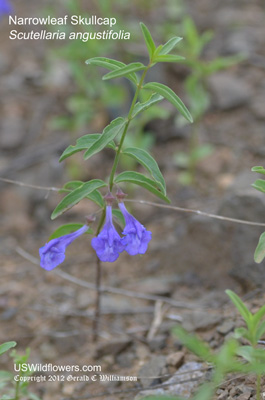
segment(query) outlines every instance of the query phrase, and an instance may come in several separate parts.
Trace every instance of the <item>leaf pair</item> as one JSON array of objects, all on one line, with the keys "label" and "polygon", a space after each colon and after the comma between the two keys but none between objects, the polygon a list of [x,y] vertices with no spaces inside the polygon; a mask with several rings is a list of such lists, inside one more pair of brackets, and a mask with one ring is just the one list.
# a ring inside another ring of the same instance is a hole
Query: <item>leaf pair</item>
[{"label": "leaf pair", "polygon": [[157,62],[176,62],[184,59],[185,58],[180,56],[174,55],[168,55],[168,54],[182,38],[180,37],[174,37],[169,40],[166,44],[162,45],[161,45],[156,48],[155,44],[150,32],[144,23],[140,23],[141,28],[144,38],[149,55],[151,63],[154,64]]},{"label": "leaf pair", "polygon": [[126,119],[119,117],[114,120],[103,130],[102,134],[91,134],[85,135],[77,140],[77,142],[75,146],[70,145],[63,153],[60,158],[59,161],[63,160],[79,151],[86,150],[84,157],[85,160],[89,158],[95,154],[101,151],[103,148],[108,147],[114,149],[116,146],[113,140],[122,130],[126,123]]},{"label": "leaf pair", "polygon": [[234,292],[230,290],[226,290],[226,293],[230,298],[233,303],[236,307],[243,318],[247,326],[247,329],[243,327],[236,329],[235,334],[236,332],[236,337],[245,337],[254,347],[261,338],[265,332],[265,321],[261,321],[265,315],[265,305],[258,310],[255,314],[252,314],[241,299]]}]

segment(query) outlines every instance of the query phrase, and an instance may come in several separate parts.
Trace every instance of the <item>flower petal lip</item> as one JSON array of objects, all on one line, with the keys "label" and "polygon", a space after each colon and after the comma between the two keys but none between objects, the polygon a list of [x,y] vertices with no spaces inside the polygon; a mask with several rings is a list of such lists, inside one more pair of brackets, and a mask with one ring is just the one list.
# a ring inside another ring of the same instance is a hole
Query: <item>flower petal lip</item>
[{"label": "flower petal lip", "polygon": [[114,262],[118,258],[120,253],[124,251],[124,246],[122,242],[122,239],[116,230],[113,224],[112,219],[112,209],[111,205],[107,205],[106,210],[106,216],[105,223],[101,231],[98,236],[92,239],[91,244],[95,251],[99,259],[104,262]]},{"label": "flower petal lip", "polygon": [[148,244],[152,238],[152,233],[146,230],[146,228],[128,212],[123,202],[119,202],[119,207],[125,219],[126,224],[122,234],[125,235],[122,239],[122,243],[124,244],[126,252],[131,255],[141,254],[145,254],[148,248]]},{"label": "flower petal lip", "polygon": [[63,262],[65,258],[65,252],[67,247],[78,237],[87,231],[89,227],[85,225],[73,233],[72,233],[53,239],[47,243],[39,249],[39,253],[41,261],[40,262],[40,266],[46,270],[50,271]]}]

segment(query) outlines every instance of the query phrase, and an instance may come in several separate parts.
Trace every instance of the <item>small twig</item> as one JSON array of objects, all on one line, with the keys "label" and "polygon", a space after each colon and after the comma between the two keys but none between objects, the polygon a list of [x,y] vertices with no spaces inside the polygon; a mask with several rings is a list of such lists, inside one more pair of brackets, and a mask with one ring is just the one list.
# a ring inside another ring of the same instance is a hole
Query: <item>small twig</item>
[{"label": "small twig", "polygon": [[[108,293],[120,295],[135,298],[153,301],[157,301],[159,300],[171,305],[177,308],[192,309],[198,309],[195,305],[184,302],[176,301],[176,300],[161,296],[153,295],[117,288],[106,286],[101,286],[100,291],[102,293]],[[96,291],[97,289],[96,285],[90,283],[83,280],[77,278],[59,269],[57,269],[52,272],[63,278],[71,282],[88,289]],[[16,251],[17,253],[31,262],[36,265],[39,265],[39,260],[21,248],[17,246]]]},{"label": "small twig", "polygon": [[204,216],[215,219],[237,223],[242,224],[254,226],[265,226],[265,223],[261,223],[244,220],[233,218],[218,215],[209,213],[203,211],[185,208],[174,206],[167,205],[148,201],[142,200],[124,199],[126,200],[124,201],[137,203],[145,205],[149,205],[161,208],[169,209],[173,210],[187,213],[191,213]]},{"label": "small twig", "polygon": [[[204,216],[210,218],[217,219],[222,221],[226,221],[235,223],[248,225],[252,226],[256,226],[265,227],[265,223],[254,222],[250,221],[233,218],[218,215],[209,213],[203,211],[173,206],[153,202],[142,200],[127,199],[124,201],[137,203],[167,209],[187,213],[191,213]],[[59,192],[63,188],[49,187],[43,187],[34,185],[26,184],[16,181],[8,179],[2,178],[0,176],[0,181],[8,183],[15,184],[20,186],[33,188],[38,190],[55,191]]]},{"label": "small twig", "polygon": [[151,325],[150,329],[147,336],[147,340],[149,341],[153,339],[163,321],[163,319],[165,315],[168,311],[168,307],[169,306],[163,307],[163,303],[162,301],[158,301],[155,303],[154,316],[153,321]]},{"label": "small twig", "polygon": [[60,188],[52,187],[47,187],[39,186],[28,184],[26,184],[22,182],[8,179],[4,178],[0,178],[0,181],[7,183],[14,184],[19,186],[31,188],[39,190],[52,191],[60,192],[58,191],[62,190]]}]

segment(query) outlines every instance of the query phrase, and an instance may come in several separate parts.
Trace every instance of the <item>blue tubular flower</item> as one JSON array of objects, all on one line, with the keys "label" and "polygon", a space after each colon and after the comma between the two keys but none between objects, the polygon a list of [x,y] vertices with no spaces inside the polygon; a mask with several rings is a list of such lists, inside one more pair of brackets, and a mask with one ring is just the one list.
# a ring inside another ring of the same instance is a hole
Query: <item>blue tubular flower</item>
[{"label": "blue tubular flower", "polygon": [[96,252],[98,257],[101,261],[108,262],[114,262],[118,258],[120,253],[123,252],[125,246],[122,244],[122,240],[115,228],[112,221],[112,209],[111,205],[107,205],[106,210],[106,218],[104,226],[98,236],[92,239],[91,244]]},{"label": "blue tubular flower", "polygon": [[119,202],[119,207],[125,219],[126,224],[123,232],[122,233],[126,237],[122,238],[122,242],[125,246],[125,250],[129,255],[143,254],[147,251],[148,244],[152,237],[152,232],[145,230],[147,229],[129,213],[126,208],[123,202]]},{"label": "blue tubular flower", "polygon": [[45,269],[49,271],[53,269],[64,261],[66,248],[68,246],[78,237],[84,233],[88,230],[88,226],[84,225],[83,227],[72,233],[53,239],[47,243],[41,248],[39,250],[40,257],[41,259],[40,266]]},{"label": "blue tubular flower", "polygon": [[0,0],[0,18],[4,15],[6,14],[7,15],[11,13],[13,11],[12,8],[11,4],[6,0]]}]

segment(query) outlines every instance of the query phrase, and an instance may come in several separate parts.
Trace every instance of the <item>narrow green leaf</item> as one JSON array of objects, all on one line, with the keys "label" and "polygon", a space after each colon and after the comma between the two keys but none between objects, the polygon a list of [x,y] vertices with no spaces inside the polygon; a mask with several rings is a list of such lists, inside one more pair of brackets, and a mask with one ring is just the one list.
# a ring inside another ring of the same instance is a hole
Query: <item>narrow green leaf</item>
[{"label": "narrow green leaf", "polygon": [[0,382],[6,381],[10,381],[14,379],[14,377],[12,373],[7,371],[1,370],[0,371]]},{"label": "narrow green leaf", "polygon": [[256,338],[255,336],[256,342],[261,339],[265,332],[265,321],[262,321],[258,327],[256,331]]},{"label": "narrow green leaf", "polygon": [[165,85],[164,85],[160,83],[152,82],[144,85],[143,89],[149,89],[154,91],[159,94],[165,98],[176,107],[181,114],[190,122],[193,122],[193,119],[190,113],[184,104],[181,100],[175,93],[174,91]]},{"label": "narrow green leaf", "polygon": [[119,210],[121,209],[117,209],[115,207],[112,211],[112,213],[115,219],[117,219],[118,222],[121,227],[124,228],[125,224],[125,220],[123,215],[121,211]]},{"label": "narrow green leaf", "polygon": [[101,194],[98,190],[94,190],[93,192],[86,196],[89,199],[99,206],[100,208],[104,208],[105,207],[105,203],[103,198]]},{"label": "narrow green leaf", "polygon": [[[86,61],[86,65],[87,64],[98,66],[114,71],[121,68],[125,67],[127,65],[122,62],[115,60],[107,58],[101,57],[96,57],[89,59]],[[135,84],[137,84],[137,77],[135,73],[133,73],[125,77],[127,78],[133,82]]]},{"label": "narrow green leaf", "polygon": [[243,327],[238,327],[240,328],[235,328],[234,333],[234,337],[237,339],[241,338],[242,337],[243,337],[248,340],[250,340],[250,338],[249,333],[247,329]]},{"label": "narrow green leaf", "polygon": [[162,96],[158,94],[153,94],[146,102],[142,103],[136,103],[136,105],[134,107],[132,115],[132,118],[136,117],[139,113],[147,109],[153,105],[163,100],[163,96]]},{"label": "narrow green leaf", "polygon": [[160,54],[161,49],[162,51],[163,46],[161,45],[159,45],[156,49],[153,55],[154,57],[158,55],[159,54]]},{"label": "narrow green leaf", "polygon": [[259,323],[264,316],[265,314],[265,305],[263,306],[254,314],[253,319],[254,323]]},{"label": "narrow green leaf", "polygon": [[245,359],[246,360],[250,362],[252,362],[254,358],[254,348],[253,350],[252,346],[242,346],[238,348],[237,353],[239,355]]},{"label": "narrow green leaf", "polygon": [[254,172],[260,173],[265,175],[265,171],[264,167],[260,166],[256,166],[252,168],[251,171]]},{"label": "narrow green leaf", "polygon": [[[98,205],[100,206],[98,207],[104,208],[105,204],[104,200],[101,194],[98,190],[95,190],[87,196],[86,197]],[[84,184],[84,182],[80,181],[70,181],[66,183],[63,188],[60,192],[68,192],[76,189]]]},{"label": "narrow green leaf", "polygon": [[161,55],[165,55],[169,53],[176,45],[178,43],[184,38],[181,37],[174,37],[170,39],[169,40],[169,41],[165,43],[162,47],[162,48],[159,53]]},{"label": "narrow green leaf", "polygon": [[107,186],[105,185],[107,184],[103,181],[98,179],[95,179],[85,183],[81,186],[74,190],[66,196],[64,198],[57,206],[53,212],[50,219],[54,219],[71,208],[76,204],[80,202],[81,200],[89,195],[95,190],[101,187]]},{"label": "narrow green leaf", "polygon": [[265,180],[259,179],[255,181],[252,185],[254,188],[264,193],[265,193]]},{"label": "narrow green leaf", "polygon": [[106,127],[105,128],[97,141],[93,143],[91,147],[85,152],[84,157],[85,160],[102,150],[105,147],[119,134],[125,125],[127,121],[123,118],[119,117],[114,120]]},{"label": "narrow green leaf", "polygon": [[238,310],[241,315],[245,321],[248,326],[251,320],[252,320],[253,316],[251,313],[239,297],[234,292],[230,290],[225,290],[226,294],[230,297],[231,300]]},{"label": "narrow green leaf", "polygon": [[176,55],[157,55],[153,60],[154,63],[161,62],[178,62],[186,59],[185,58],[185,57],[180,56]]},{"label": "narrow green leaf", "polygon": [[161,191],[160,187],[157,183],[141,174],[141,173],[130,171],[126,171],[128,172],[123,172],[116,177],[114,181],[117,183],[126,182],[133,183],[137,185],[141,186],[148,190],[163,200],[168,203],[170,203],[170,201]]},{"label": "narrow green leaf", "polygon": [[211,400],[213,397],[215,390],[215,385],[214,387],[213,383],[207,382],[201,386],[199,390],[195,395],[193,399],[194,400]]},{"label": "narrow green leaf", "polygon": [[239,63],[240,62],[245,60],[246,58],[247,57],[242,54],[237,54],[239,55],[228,57],[219,57],[212,61],[207,63],[207,65],[205,65],[205,73],[209,75],[211,75],[215,73],[220,70],[229,68],[230,67]]},{"label": "narrow green leaf", "polygon": [[259,242],[256,248],[254,255],[254,259],[256,263],[261,263],[265,257],[265,232],[263,233],[262,233],[259,239]]},{"label": "narrow green leaf", "polygon": [[0,355],[4,353],[10,349],[16,346],[17,343],[14,341],[8,341],[10,342],[6,342],[0,345]]},{"label": "narrow green leaf", "polygon": [[[62,154],[59,160],[60,162],[67,158],[68,157],[80,151],[89,149],[101,136],[101,134],[88,134],[81,137],[76,141],[76,145],[71,145],[66,148]],[[111,148],[115,150],[116,145],[114,141],[112,141],[105,147]]]},{"label": "narrow green leaf", "polygon": [[196,336],[190,334],[184,329],[180,326],[179,325],[174,328],[173,329],[173,334],[175,334],[180,340],[184,345],[186,347],[195,354],[202,359],[206,361],[210,361],[212,357],[212,354],[210,349],[208,345],[206,344]]},{"label": "narrow green leaf", "polygon": [[142,149],[133,147],[129,147],[131,148],[126,148],[123,152],[124,155],[127,155],[135,159],[149,171],[151,175],[157,183],[158,183],[163,194],[166,195],[166,186],[165,181],[157,163],[153,157],[146,151]]},{"label": "narrow green leaf", "polygon": [[[70,224],[65,224],[56,229],[49,238],[49,241],[56,238],[63,236],[76,231],[81,228],[84,224],[78,223],[68,223]],[[93,231],[90,227],[86,232],[86,233],[91,234],[93,234]]]},{"label": "narrow green leaf", "polygon": [[63,187],[64,190],[65,188],[68,192],[69,190],[71,191],[76,189],[84,184],[86,182],[76,180],[74,181],[70,181],[66,183]]},{"label": "narrow green leaf", "polygon": [[135,62],[137,63],[132,63],[116,70],[108,73],[105,75],[104,75],[102,79],[105,80],[112,79],[120,77],[125,77],[129,74],[133,72],[136,72],[142,70],[146,68],[146,66],[139,62]]},{"label": "narrow green leaf", "polygon": [[153,40],[150,32],[144,23],[140,23],[141,28],[144,38],[148,51],[150,58],[151,59],[156,49],[156,48],[155,44]]}]

